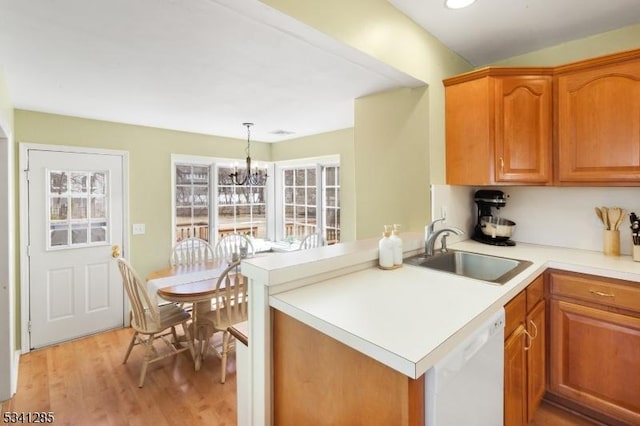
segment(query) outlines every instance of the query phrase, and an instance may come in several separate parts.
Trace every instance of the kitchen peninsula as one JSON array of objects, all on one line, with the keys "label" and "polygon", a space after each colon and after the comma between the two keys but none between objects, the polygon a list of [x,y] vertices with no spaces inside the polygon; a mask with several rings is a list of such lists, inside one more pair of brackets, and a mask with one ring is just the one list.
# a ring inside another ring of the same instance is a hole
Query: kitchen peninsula
[{"label": "kitchen peninsula", "polygon": [[[396,270],[386,271],[377,268],[377,238],[270,257],[250,259],[242,263],[243,272],[250,278],[251,311],[249,324],[252,424],[271,424],[279,396],[274,391],[274,378],[279,374],[273,363],[274,325],[277,317],[295,321],[297,325],[329,337],[331,342],[338,342],[348,353],[374,360],[386,370],[405,378],[409,396],[400,402],[406,403],[406,412],[398,413],[409,424],[419,424],[425,408],[419,407],[424,373],[473,332],[476,327],[520,292],[548,268],[628,281],[640,282],[640,263],[634,263],[630,256],[608,257],[599,252],[523,244],[512,247],[494,247],[467,240],[451,246],[455,249],[532,261],[532,265],[501,286],[408,265]],[[405,257],[422,251],[424,242],[421,234],[404,234]],[[361,382],[349,385],[365,391],[377,383],[366,383],[367,371],[362,371]],[[325,368],[331,370],[335,359],[323,359],[327,365],[308,365],[309,369]],[[309,401],[318,414],[328,409],[315,401]],[[336,381],[336,387],[323,389],[326,394],[343,392]],[[377,392],[385,396],[389,389],[381,388]],[[319,350],[316,346],[305,348],[310,352]]]}]

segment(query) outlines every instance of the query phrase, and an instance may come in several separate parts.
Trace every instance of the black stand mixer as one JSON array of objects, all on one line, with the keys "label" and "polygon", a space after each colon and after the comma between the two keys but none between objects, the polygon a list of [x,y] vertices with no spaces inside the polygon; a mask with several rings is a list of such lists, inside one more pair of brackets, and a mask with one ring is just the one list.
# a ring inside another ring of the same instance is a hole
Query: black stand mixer
[{"label": "black stand mixer", "polygon": [[493,215],[492,207],[498,209],[506,205],[507,195],[498,190],[477,190],[474,196],[474,200],[477,205],[477,222],[472,239],[487,244],[501,246],[515,246],[516,243],[510,239],[516,223]]}]

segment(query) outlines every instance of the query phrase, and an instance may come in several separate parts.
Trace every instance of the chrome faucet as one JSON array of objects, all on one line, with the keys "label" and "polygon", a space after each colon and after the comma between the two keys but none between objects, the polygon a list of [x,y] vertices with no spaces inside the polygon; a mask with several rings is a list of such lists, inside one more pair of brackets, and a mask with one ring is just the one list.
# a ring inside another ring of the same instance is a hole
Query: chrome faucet
[{"label": "chrome faucet", "polygon": [[425,237],[425,256],[432,256],[434,251],[434,246],[437,239],[441,234],[446,233],[443,237],[444,239],[450,232],[458,235],[463,235],[464,231],[456,227],[446,227],[442,228],[437,231],[434,231],[435,223],[446,220],[445,218],[441,218],[433,221],[427,226]]}]

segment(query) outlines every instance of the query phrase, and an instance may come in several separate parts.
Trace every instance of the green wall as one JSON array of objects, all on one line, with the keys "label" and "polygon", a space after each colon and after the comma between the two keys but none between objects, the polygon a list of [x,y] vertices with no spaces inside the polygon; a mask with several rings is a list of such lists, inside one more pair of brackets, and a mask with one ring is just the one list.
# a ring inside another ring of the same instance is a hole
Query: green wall
[{"label": "green wall", "polygon": [[357,99],[355,105],[355,172],[357,192],[356,231],[358,238],[381,236],[384,224],[401,224],[401,231],[421,231],[429,219],[429,143],[429,90],[425,87],[415,89],[398,89]]},{"label": "green wall", "polygon": [[[285,0],[261,0],[266,4],[332,37],[424,82],[425,86],[412,93],[409,89],[403,94],[366,97],[356,101],[354,137],[356,177],[356,235],[358,239],[379,235],[382,226],[390,220],[404,222],[404,231],[422,231],[424,224],[430,220],[429,196],[429,183],[445,183],[444,114],[444,89],[442,83],[444,78],[470,70],[471,65],[449,49],[385,0],[327,0],[320,2]],[[411,167],[422,181],[399,180],[398,170],[391,167],[403,164],[402,175]],[[395,193],[405,194],[401,199],[387,204],[382,198]],[[396,109],[413,114],[404,121],[393,113]],[[388,149],[385,145],[401,147],[396,150]],[[406,147],[413,149],[412,153],[407,152]],[[389,117],[379,111],[391,113]]]},{"label": "green wall", "polygon": [[640,48],[640,23],[584,38],[559,44],[554,46],[503,60],[491,65],[504,66],[556,66],[589,58],[632,49]]},{"label": "green wall", "polygon": [[[17,110],[15,114],[16,143],[29,143],[78,146],[129,151],[130,189],[130,224],[141,223],[146,225],[146,234],[131,236],[131,261],[143,278],[153,270],[168,266],[169,253],[172,246],[171,233],[171,154],[179,154],[242,159],[245,155],[246,141],[238,139],[211,136],[101,121],[34,112]],[[265,161],[270,161],[270,144],[255,142],[251,146],[253,159]],[[239,125],[239,135],[243,131]]]},{"label": "green wall", "polygon": [[11,133],[13,132],[14,122],[14,115],[13,106],[9,92],[5,82],[4,74],[1,68],[0,70],[0,123],[6,132]]}]

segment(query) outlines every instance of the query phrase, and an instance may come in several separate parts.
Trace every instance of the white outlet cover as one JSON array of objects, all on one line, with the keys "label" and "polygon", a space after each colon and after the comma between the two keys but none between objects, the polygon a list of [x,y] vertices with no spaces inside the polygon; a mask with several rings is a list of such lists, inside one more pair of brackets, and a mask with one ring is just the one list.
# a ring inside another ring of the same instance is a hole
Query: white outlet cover
[{"label": "white outlet cover", "polygon": [[133,235],[140,235],[145,234],[145,224],[133,224]]}]

